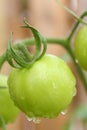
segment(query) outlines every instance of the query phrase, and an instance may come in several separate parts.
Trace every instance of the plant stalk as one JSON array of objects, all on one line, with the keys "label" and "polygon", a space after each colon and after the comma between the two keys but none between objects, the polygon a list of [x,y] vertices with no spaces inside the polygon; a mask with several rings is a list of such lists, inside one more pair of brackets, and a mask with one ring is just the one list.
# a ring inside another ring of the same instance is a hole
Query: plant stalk
[{"label": "plant stalk", "polygon": [[4,53],[0,56],[0,71],[3,65],[6,60],[6,52]]}]

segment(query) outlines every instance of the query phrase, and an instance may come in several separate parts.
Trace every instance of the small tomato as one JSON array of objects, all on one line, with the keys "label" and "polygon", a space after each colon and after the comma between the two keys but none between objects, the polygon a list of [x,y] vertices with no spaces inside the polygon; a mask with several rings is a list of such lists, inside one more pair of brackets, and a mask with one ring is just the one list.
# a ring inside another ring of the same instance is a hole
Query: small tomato
[{"label": "small tomato", "polygon": [[61,59],[55,56],[51,55],[45,55],[40,59],[35,62],[31,67],[27,68],[17,69],[13,69],[10,74],[8,79],[9,91],[12,98],[14,102],[22,111],[26,113],[27,116],[32,118],[35,117],[40,117],[53,118],[57,116],[60,112],[66,109],[71,102],[74,95],[75,95],[76,91],[75,84],[76,86],[76,81],[74,76],[69,68],[65,62]]},{"label": "small tomato", "polygon": [[[19,110],[14,104],[10,97],[8,89],[7,82],[8,77],[3,75],[0,75],[0,117],[1,115],[4,120],[6,124],[7,123],[14,121],[19,112]],[[1,125],[1,120],[0,122],[0,127]]]},{"label": "small tomato", "polygon": [[79,64],[86,70],[87,70],[87,26],[85,26],[81,28],[80,29],[77,34],[75,41],[75,54]]}]

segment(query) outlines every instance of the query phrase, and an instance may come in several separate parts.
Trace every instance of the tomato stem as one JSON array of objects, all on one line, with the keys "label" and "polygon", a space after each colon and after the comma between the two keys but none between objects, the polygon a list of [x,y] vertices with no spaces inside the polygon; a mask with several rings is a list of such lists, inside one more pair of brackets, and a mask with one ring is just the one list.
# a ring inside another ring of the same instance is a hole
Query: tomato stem
[{"label": "tomato stem", "polygon": [[[66,46],[67,42],[66,43],[67,39],[60,38],[62,39],[56,38],[46,38],[47,43],[54,44],[59,44],[64,47]],[[28,38],[20,41],[16,41],[16,46],[15,44],[14,48],[17,48],[18,44],[25,45],[25,46],[34,45],[35,43],[35,39],[33,38]]]},{"label": "tomato stem", "polygon": [[78,22],[86,25],[87,25],[87,21],[86,23],[82,18],[75,14],[77,13],[74,12],[63,4],[61,1],[62,0],[56,0],[59,5],[66,11],[70,14],[78,21],[80,21]]},{"label": "tomato stem", "polygon": [[2,125],[2,130],[6,130],[6,127],[5,122],[2,116],[0,116],[0,120]]},{"label": "tomato stem", "polygon": [[[69,39],[70,41],[73,36],[77,28],[81,22],[79,21],[77,21],[74,25],[74,26],[68,37],[68,41]],[[86,11],[79,17],[82,19],[86,16],[87,16],[87,11]]]},{"label": "tomato stem", "polygon": [[0,55],[0,71],[3,65],[6,60],[6,53],[3,53],[1,57]]}]

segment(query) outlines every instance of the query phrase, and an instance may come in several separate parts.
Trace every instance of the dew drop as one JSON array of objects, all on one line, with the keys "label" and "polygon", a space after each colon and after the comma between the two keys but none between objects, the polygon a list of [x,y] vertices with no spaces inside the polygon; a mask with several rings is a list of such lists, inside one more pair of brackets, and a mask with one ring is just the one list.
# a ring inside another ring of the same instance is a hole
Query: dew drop
[{"label": "dew drop", "polygon": [[77,64],[78,62],[77,58],[76,60],[75,60]]},{"label": "dew drop", "polygon": [[63,115],[65,115],[67,112],[67,110],[65,110],[60,113]]},{"label": "dew drop", "polygon": [[36,124],[40,124],[41,120],[40,118],[33,117],[31,118],[26,116],[27,120],[30,122],[31,121],[35,123]]},{"label": "dew drop", "polygon": [[73,97],[76,96],[77,92],[77,90],[76,87],[73,95]]},{"label": "dew drop", "polygon": [[33,119],[26,116],[26,117],[28,121],[32,121]]},{"label": "dew drop", "polygon": [[36,124],[40,124],[41,120],[40,118],[33,118],[33,122]]}]

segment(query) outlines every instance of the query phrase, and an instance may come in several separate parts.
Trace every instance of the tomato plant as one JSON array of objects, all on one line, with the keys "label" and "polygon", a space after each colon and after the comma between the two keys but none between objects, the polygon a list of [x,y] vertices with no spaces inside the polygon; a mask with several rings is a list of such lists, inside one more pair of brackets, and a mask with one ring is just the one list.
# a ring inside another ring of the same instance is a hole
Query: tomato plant
[{"label": "tomato plant", "polygon": [[[70,55],[78,73],[85,89],[87,92],[87,79],[84,73],[83,68],[86,70],[87,68],[87,63],[86,59],[87,55],[87,46],[86,44],[87,40],[86,36],[87,28],[87,24],[83,19],[86,15],[87,17],[87,12],[83,13],[80,18],[78,17],[73,13],[69,11],[72,15],[74,15],[77,20],[69,35],[66,37],[61,39],[57,38],[47,38],[43,36],[40,32],[30,25],[25,21],[24,22],[23,28],[30,28],[34,36],[33,38],[26,39],[22,40],[18,43],[13,46],[12,43],[12,33],[8,41],[8,45],[5,52],[0,56],[0,70],[6,60],[13,68],[9,76],[8,81],[8,88],[7,85],[7,77],[6,79],[2,76],[0,81],[2,82],[0,86],[0,90],[1,104],[7,105],[5,104],[9,102],[9,101],[13,102],[10,100],[9,93],[10,93],[11,98],[14,102],[16,106],[28,116],[28,117],[33,118],[37,117],[52,118],[56,117],[59,113],[63,111],[68,107],[76,93],[76,80],[74,75],[66,63],[61,59],[56,56],[52,55],[47,55],[46,52],[47,47],[47,43],[52,43],[59,44],[66,49],[69,54]],[[6,123],[12,120],[15,116],[13,107],[11,111],[6,112],[5,107],[2,111],[2,107],[0,107],[0,113],[4,119]],[[77,36],[75,40],[75,48],[73,48],[71,44],[73,36],[77,28],[80,23],[84,24],[84,26],[77,34]],[[27,50],[28,45],[32,45],[34,44],[36,45],[36,49],[34,54],[31,54],[28,49]],[[86,110],[86,107],[84,107],[84,110]],[[2,97],[3,95],[3,101],[2,99],[1,101]],[[8,90],[9,88],[9,92],[8,94]],[[3,130],[5,130],[4,128],[3,126]],[[6,81],[4,82],[1,81]],[[5,87],[2,86],[4,85]]]}]

